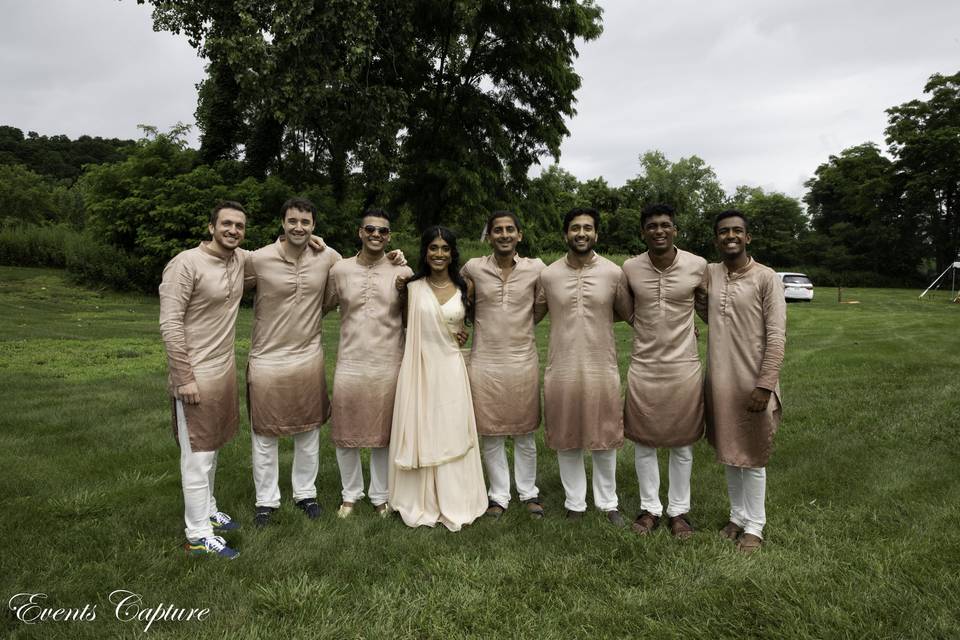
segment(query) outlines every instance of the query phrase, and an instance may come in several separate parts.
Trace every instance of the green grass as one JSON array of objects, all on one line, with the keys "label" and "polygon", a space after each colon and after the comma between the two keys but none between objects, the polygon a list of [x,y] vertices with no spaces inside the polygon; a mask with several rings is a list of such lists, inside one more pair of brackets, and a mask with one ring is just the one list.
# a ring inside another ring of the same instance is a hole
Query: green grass
[{"label": "green grass", "polygon": [[[318,489],[326,515],[312,524],[285,502],[274,526],[258,532],[250,525],[254,502],[248,426],[222,450],[217,478],[217,502],[245,525],[234,541],[243,554],[235,563],[182,555],[182,504],[165,388],[165,365],[154,298],[86,291],[67,284],[60,271],[0,267],[0,456],[4,507],[0,519],[0,595],[5,601],[18,592],[45,592],[51,608],[97,604],[97,620],[23,625],[8,612],[0,618],[0,636],[18,638],[142,637],[144,623],[116,621],[106,596],[117,588],[140,593],[146,606],[165,604],[211,609],[204,622],[156,622],[147,633],[155,638],[398,637],[713,637],[870,638],[957,637],[960,603],[960,458],[956,443],[960,426],[960,304],[917,302],[915,291],[845,289],[844,298],[861,304],[837,305],[835,291],[819,289],[815,303],[789,305],[788,355],[782,376],[785,416],[768,471],[766,548],[757,556],[744,559],[716,535],[727,511],[723,473],[705,442],[696,446],[693,482],[693,518],[699,533],[680,545],[663,530],[645,539],[608,527],[595,512],[574,526],[562,520],[562,492],[554,454],[541,446],[538,483],[546,496],[547,520],[534,523],[513,507],[498,522],[483,520],[454,535],[444,530],[409,530],[397,519],[381,521],[366,504],[347,522],[332,517],[340,496],[333,448],[324,434]],[[629,443],[619,454],[618,482],[622,508],[633,517],[639,502]],[[238,362],[245,363],[252,314],[244,308],[238,327]],[[336,316],[325,320],[328,373],[332,376],[336,346]],[[283,443],[281,489],[289,496],[290,443]],[[627,363],[630,337],[626,326],[617,325],[621,367]],[[547,324],[537,331],[545,355]]]}]

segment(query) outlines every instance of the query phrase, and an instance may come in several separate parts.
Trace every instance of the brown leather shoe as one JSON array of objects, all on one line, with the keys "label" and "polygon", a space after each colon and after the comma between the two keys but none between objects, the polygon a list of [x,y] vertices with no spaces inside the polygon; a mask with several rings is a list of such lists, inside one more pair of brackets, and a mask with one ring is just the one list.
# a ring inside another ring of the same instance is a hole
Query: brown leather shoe
[{"label": "brown leather shoe", "polygon": [[688,518],[688,514],[681,514],[669,518],[669,524],[672,535],[679,540],[685,540],[689,538],[693,535],[694,529]]},{"label": "brown leather shoe", "polygon": [[722,527],[719,533],[724,538],[735,541],[743,534],[743,528],[731,521],[728,521],[727,524]]},{"label": "brown leather shoe", "polygon": [[744,554],[751,554],[760,550],[762,545],[762,539],[754,534],[744,533],[739,538],[737,542],[737,550]]},{"label": "brown leather shoe", "polygon": [[657,528],[660,522],[660,517],[654,515],[648,511],[642,510],[638,515],[631,528],[634,532],[640,535],[647,535]]}]

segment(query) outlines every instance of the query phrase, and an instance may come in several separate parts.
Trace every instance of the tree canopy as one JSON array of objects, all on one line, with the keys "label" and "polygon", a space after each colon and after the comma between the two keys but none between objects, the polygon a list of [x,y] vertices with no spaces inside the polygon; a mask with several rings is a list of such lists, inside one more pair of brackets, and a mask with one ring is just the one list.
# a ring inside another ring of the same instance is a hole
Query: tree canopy
[{"label": "tree canopy", "polygon": [[362,191],[364,203],[389,201],[394,206],[409,206],[419,227],[504,203],[527,185],[527,172],[545,153],[558,157],[581,80],[573,68],[578,43],[599,37],[601,9],[591,0],[537,0],[509,3],[498,0],[414,0],[410,2],[291,0],[282,3],[245,0],[137,0],[152,5],[155,28],[184,34],[209,62],[196,114],[202,133],[201,157],[207,162],[235,157],[240,149],[252,176],[279,175],[298,188],[320,178],[330,185],[335,200],[343,202],[352,186]]}]

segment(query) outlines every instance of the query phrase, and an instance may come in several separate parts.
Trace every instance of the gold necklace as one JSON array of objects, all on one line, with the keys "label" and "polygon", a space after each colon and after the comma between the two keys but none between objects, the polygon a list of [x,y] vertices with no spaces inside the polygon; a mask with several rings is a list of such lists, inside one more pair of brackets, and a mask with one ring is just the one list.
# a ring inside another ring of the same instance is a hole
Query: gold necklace
[{"label": "gold necklace", "polygon": [[434,284],[430,277],[425,278],[428,282],[433,288],[441,290],[447,288],[453,282],[448,280],[445,284],[441,285]]}]

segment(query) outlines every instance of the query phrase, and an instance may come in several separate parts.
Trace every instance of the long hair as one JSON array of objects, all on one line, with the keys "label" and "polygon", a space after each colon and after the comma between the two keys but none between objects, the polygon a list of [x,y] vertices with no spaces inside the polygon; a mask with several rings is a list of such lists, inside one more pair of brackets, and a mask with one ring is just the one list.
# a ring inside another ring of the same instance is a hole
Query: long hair
[{"label": "long hair", "polygon": [[460,291],[462,301],[467,313],[467,318],[471,318],[472,308],[467,293],[467,283],[460,274],[460,259],[456,236],[450,229],[440,226],[431,226],[426,229],[421,237],[418,269],[406,284],[426,277],[432,272],[427,260],[427,250],[432,241],[438,237],[442,239],[451,247],[451,259],[448,265],[448,274],[451,280]]}]

